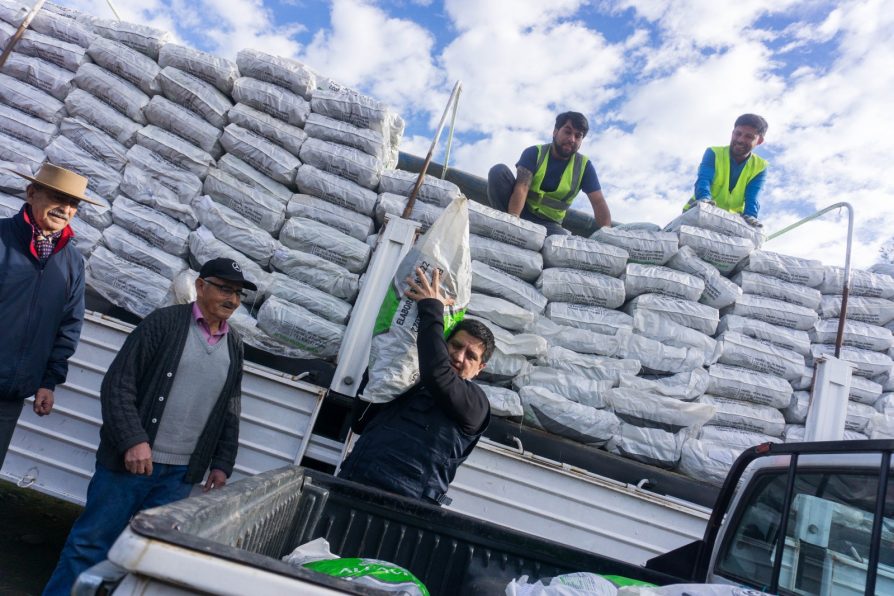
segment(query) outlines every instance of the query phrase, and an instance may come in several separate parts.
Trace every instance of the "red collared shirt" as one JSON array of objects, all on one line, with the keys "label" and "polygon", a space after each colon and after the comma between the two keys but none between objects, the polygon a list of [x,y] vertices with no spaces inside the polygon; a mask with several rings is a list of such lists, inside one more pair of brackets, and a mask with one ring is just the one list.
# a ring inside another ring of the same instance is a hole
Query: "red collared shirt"
[{"label": "red collared shirt", "polygon": [[216,333],[212,332],[205,318],[196,302],[192,303],[192,311],[193,317],[199,329],[209,345],[215,345],[228,333],[229,327],[227,321],[221,321]]}]

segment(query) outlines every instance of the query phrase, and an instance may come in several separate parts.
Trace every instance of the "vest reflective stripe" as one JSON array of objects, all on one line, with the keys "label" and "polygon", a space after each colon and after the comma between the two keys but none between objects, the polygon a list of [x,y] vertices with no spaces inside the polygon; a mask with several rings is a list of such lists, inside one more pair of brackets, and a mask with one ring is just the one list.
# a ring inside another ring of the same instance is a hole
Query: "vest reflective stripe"
[{"label": "vest reflective stripe", "polygon": [[533,176],[527,199],[527,205],[535,213],[558,223],[562,222],[567,211],[581,190],[583,174],[587,163],[587,157],[576,153],[569,159],[556,190],[546,192],[539,189],[546,174],[551,144],[545,144],[538,147],[538,157],[536,170]]},{"label": "vest reflective stripe", "polygon": [[[730,191],[729,186],[731,161],[729,146],[711,147],[715,157],[715,174],[711,186],[711,196],[718,207],[734,213],[744,213],[745,201],[745,190],[749,182],[767,167],[767,161],[753,153],[749,157],[741,172],[734,188]],[[692,205],[687,204],[684,211]]]}]

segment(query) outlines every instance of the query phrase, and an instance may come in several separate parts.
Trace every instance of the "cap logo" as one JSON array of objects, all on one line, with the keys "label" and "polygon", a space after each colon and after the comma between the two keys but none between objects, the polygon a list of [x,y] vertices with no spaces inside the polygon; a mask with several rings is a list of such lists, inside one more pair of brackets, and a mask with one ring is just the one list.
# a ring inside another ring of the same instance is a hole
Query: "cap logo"
[{"label": "cap logo", "polygon": [[234,261],[231,264],[233,269],[236,271],[241,273],[241,268],[239,265],[239,264]]}]

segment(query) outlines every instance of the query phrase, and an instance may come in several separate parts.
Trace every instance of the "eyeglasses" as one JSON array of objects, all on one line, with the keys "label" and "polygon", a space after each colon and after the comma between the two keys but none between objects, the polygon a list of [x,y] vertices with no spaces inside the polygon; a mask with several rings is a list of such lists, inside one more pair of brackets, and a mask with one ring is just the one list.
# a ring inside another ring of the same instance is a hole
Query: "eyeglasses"
[{"label": "eyeglasses", "polygon": [[236,295],[240,300],[245,298],[246,294],[244,290],[231,287],[213,282],[207,279],[202,278],[202,281],[207,284],[214,286],[223,296],[228,298]]}]

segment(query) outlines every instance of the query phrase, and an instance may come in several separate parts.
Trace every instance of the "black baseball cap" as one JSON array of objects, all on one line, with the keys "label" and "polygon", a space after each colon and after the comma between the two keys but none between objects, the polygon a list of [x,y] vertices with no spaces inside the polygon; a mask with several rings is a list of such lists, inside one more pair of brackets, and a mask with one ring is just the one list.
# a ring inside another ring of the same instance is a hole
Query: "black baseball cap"
[{"label": "black baseball cap", "polygon": [[243,288],[254,291],[257,291],[257,286],[245,278],[243,274],[242,267],[235,261],[231,259],[222,257],[209,260],[203,264],[199,273],[199,278],[215,277],[224,280],[241,283]]}]

